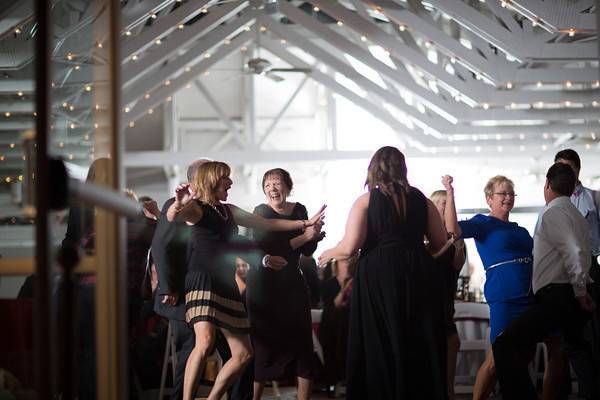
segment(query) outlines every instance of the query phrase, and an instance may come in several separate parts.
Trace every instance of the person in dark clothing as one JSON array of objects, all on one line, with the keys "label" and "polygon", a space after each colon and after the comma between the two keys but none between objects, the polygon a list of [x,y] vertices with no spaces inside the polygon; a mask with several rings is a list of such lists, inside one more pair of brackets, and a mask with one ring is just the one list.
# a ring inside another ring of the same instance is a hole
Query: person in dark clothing
[{"label": "person in dark clothing", "polygon": [[312,309],[316,309],[320,307],[321,300],[321,284],[319,277],[318,267],[314,258],[315,257],[302,255],[301,253],[299,261],[299,267],[303,275],[309,290],[310,308]]},{"label": "person in dark clothing", "polygon": [[[185,277],[187,272],[188,246],[191,235],[191,229],[182,222],[169,222],[166,217],[166,212],[176,199],[171,197],[163,206],[152,242],[151,250],[158,276],[158,283],[155,295],[154,309],[156,313],[168,319],[172,329],[176,351],[176,366],[171,399],[178,400],[183,397],[183,382],[186,363],[190,353],[194,347],[195,341],[194,331],[185,320]],[[252,389],[253,375],[251,369],[247,369],[231,388],[228,394],[232,400],[250,400],[252,396]],[[224,337],[218,333],[215,346],[220,356],[224,362],[231,357],[231,353]],[[187,172],[188,181],[193,181],[197,169],[200,165],[209,160],[197,160],[190,165]]]},{"label": "person in dark clothing", "polygon": [[[264,268],[251,271],[248,276],[247,301],[252,340],[255,351],[255,371],[254,400],[261,399],[264,386],[264,382],[289,378],[296,378],[298,383],[298,399],[307,399],[310,395],[314,371],[310,303],[306,278],[299,266],[300,255],[311,256],[324,235],[321,231],[321,224],[304,229],[285,232],[268,232],[264,230],[255,229],[253,235],[265,253],[277,255],[285,258],[288,265],[279,271]],[[265,172],[262,183],[267,202],[256,207],[254,213],[268,219],[304,220],[308,219],[306,208],[300,203],[286,201],[293,187],[292,180],[288,172],[279,167]]]},{"label": "person in dark clothing", "polygon": [[447,399],[445,367],[446,357],[446,338],[440,294],[435,292],[432,279],[438,271],[424,245],[423,237],[429,238],[431,252],[437,252],[447,240],[442,221],[434,205],[417,189],[409,185],[404,155],[397,148],[385,146],[376,151],[369,165],[366,183],[369,190],[354,202],[347,221],[344,237],[335,247],[324,252],[319,259],[319,265],[323,265],[332,259],[348,259],[361,251],[357,270],[353,279],[347,369],[347,399]]}]

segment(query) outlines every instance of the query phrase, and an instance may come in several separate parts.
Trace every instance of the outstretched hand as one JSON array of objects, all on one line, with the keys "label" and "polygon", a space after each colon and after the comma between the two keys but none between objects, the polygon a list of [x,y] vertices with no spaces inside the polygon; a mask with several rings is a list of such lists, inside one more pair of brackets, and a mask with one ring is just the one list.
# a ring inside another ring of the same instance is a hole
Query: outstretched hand
[{"label": "outstretched hand", "polygon": [[312,226],[316,224],[320,224],[322,225],[324,224],[323,220],[325,216],[324,210],[326,209],[327,205],[324,204],[315,215],[308,220],[307,221],[306,225],[308,226]]}]

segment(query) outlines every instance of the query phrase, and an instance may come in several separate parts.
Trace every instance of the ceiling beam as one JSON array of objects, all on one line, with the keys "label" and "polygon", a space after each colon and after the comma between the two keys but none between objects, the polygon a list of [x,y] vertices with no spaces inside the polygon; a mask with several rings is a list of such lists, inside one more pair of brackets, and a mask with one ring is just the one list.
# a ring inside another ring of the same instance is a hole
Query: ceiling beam
[{"label": "ceiling beam", "polygon": [[[155,40],[177,29],[178,24],[186,22],[201,13],[202,8],[211,0],[197,0],[186,3],[167,15],[159,21],[144,29],[139,35],[132,37],[123,44],[122,49],[122,55],[123,59],[128,59],[131,55],[145,50],[152,45]],[[191,26],[186,27],[190,28]]]},{"label": "ceiling beam", "polygon": [[[123,96],[123,104],[127,105],[141,97],[154,88],[163,84],[176,73],[203,56],[203,54],[225,40],[241,31],[248,24],[252,24],[255,17],[255,13],[250,11],[229,22],[214,29],[203,37],[203,40],[199,41],[190,49],[180,56],[173,59],[167,64],[156,71],[137,80],[131,85],[125,89]],[[211,58],[216,56],[210,55]],[[217,57],[214,62],[218,61]]]},{"label": "ceiling beam", "polygon": [[[438,140],[432,137],[423,135],[419,128],[414,127],[413,129],[402,123],[387,110],[373,103],[372,96],[361,97],[332,78],[316,69],[309,73],[311,78],[358,106],[364,109],[389,126],[394,130],[401,140],[423,150],[427,149],[427,145],[437,144]],[[280,44],[268,39],[263,41],[263,46],[271,52],[295,67],[304,68],[311,68],[311,65],[289,52]]]},{"label": "ceiling beam", "polygon": [[122,117],[125,126],[130,121],[134,121],[143,115],[151,108],[155,107],[164,101],[168,96],[172,96],[175,92],[183,88],[186,84],[190,83],[193,79],[207,70],[214,64],[242,46],[252,39],[249,33],[245,32],[232,39],[230,44],[221,46],[210,58],[205,58],[197,64],[192,66],[190,70],[171,80],[170,85],[166,86],[164,85],[154,91],[148,99],[143,98],[139,100],[126,116]]},{"label": "ceiling beam", "polygon": [[235,3],[227,3],[220,7],[215,7],[213,11],[186,29],[175,31],[166,38],[165,43],[160,46],[156,46],[151,52],[145,52],[143,56],[136,62],[129,62],[125,64],[122,73],[122,79],[125,85],[131,84],[136,79],[137,79],[150,69],[159,65],[166,61],[181,49],[190,45],[205,34],[209,32],[241,11],[246,7],[247,2]]}]

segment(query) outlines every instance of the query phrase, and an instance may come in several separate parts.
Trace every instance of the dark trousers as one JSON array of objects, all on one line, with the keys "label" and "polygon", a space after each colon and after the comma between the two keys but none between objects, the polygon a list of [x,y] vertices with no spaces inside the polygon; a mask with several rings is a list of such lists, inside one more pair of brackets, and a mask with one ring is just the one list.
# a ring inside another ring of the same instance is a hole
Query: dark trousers
[{"label": "dark trousers", "polygon": [[497,374],[504,399],[537,399],[537,394],[528,374],[528,368],[530,349],[549,335],[554,329],[560,329],[567,354],[580,381],[580,396],[589,399],[600,399],[599,383],[596,379],[597,374],[589,344],[583,337],[583,329],[591,314],[583,310],[576,299],[571,284],[552,284],[541,289],[536,293],[534,302],[530,308],[511,323],[496,339],[493,344],[493,350]]},{"label": "dark trousers", "polygon": [[[178,400],[182,398],[183,392],[183,385],[185,368],[187,360],[195,344],[195,335],[193,330],[185,321],[175,320],[170,320],[173,332],[175,343],[177,361],[173,386],[172,400]],[[253,381],[254,375],[253,362],[250,362],[243,372],[239,379],[234,382],[228,393],[231,400],[248,400],[252,399],[253,389]],[[215,346],[224,363],[232,356],[230,350],[225,338],[219,330],[217,331]]]}]

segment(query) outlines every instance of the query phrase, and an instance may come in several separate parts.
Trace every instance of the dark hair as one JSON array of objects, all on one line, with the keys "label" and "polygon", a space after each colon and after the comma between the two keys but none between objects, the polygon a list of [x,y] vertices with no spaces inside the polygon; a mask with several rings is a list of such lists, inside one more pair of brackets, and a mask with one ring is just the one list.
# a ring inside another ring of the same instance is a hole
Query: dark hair
[{"label": "dark hair", "polygon": [[392,199],[396,210],[402,221],[406,219],[406,195],[410,189],[407,177],[407,169],[404,154],[395,147],[385,146],[376,151],[369,164],[367,177],[365,184],[370,191],[378,186],[381,191]]},{"label": "dark hair", "polygon": [[144,203],[142,202],[153,201],[155,200],[149,196],[145,196],[147,195],[143,196],[140,196],[138,199],[138,201]]},{"label": "dark hair", "polygon": [[556,162],[560,159],[562,159],[573,162],[577,170],[581,170],[581,163],[580,158],[578,154],[575,150],[571,149],[560,150],[554,157],[554,162]]},{"label": "dark hair", "polygon": [[576,178],[575,173],[569,165],[562,163],[554,163],[549,169],[546,175],[547,181],[552,191],[567,196],[571,196],[575,188],[576,182]]},{"label": "dark hair", "polygon": [[288,188],[288,189],[291,193],[293,186],[293,182],[289,173],[289,172],[281,168],[275,168],[269,170],[265,172],[263,176],[262,183],[263,193],[266,179],[271,176],[276,175],[278,175]]}]

